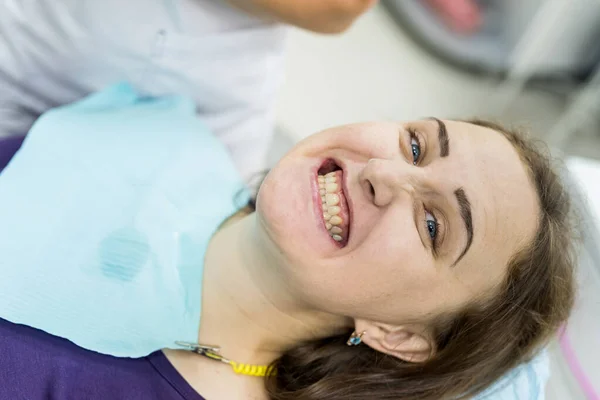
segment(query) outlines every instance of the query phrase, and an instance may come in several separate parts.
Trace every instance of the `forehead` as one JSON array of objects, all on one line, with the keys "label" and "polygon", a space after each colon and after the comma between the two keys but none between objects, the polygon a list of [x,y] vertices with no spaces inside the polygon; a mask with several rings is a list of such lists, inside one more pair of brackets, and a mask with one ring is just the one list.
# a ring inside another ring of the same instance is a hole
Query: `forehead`
[{"label": "forehead", "polygon": [[537,218],[539,210],[536,192],[529,178],[527,171],[516,150],[504,135],[491,129],[463,122],[445,121],[450,141],[450,153],[446,160],[454,171],[471,202],[473,218],[474,240],[470,250],[456,267],[456,271],[462,275],[461,280],[465,283],[478,286],[487,282],[497,282],[504,275],[508,261],[521,248],[533,239],[537,225]]}]

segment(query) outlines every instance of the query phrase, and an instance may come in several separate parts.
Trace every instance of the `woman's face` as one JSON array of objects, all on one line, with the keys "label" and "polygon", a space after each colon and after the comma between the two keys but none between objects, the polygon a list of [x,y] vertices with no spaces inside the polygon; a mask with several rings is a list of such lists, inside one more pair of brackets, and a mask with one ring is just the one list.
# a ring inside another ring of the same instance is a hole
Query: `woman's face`
[{"label": "woman's face", "polygon": [[365,123],[334,128],[311,136],[298,144],[271,171],[260,189],[257,205],[262,237],[278,257],[278,265],[291,290],[309,305],[327,312],[384,323],[399,324],[435,316],[456,309],[488,293],[503,279],[510,258],[534,237],[539,209],[535,192],[517,152],[503,135],[490,129],[463,122],[430,120],[403,123]]}]

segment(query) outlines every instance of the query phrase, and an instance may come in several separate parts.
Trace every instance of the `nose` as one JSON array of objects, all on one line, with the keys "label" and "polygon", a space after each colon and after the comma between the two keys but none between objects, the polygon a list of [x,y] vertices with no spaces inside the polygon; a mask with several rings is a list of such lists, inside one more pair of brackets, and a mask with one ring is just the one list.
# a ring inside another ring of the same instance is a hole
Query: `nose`
[{"label": "nose", "polygon": [[384,207],[388,205],[397,197],[403,194],[414,195],[416,185],[418,181],[418,168],[402,160],[370,159],[360,174],[360,183],[368,198],[378,207]]}]

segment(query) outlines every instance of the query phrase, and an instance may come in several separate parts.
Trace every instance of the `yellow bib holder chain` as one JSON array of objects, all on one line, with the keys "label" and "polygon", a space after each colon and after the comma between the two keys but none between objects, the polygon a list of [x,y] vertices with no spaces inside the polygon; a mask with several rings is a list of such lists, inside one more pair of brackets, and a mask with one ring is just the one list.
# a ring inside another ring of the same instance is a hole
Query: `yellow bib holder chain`
[{"label": "yellow bib holder chain", "polygon": [[228,359],[219,354],[220,352],[220,347],[202,345],[194,343],[178,341],[174,342],[179,346],[184,347],[191,351],[208,358],[228,364],[232,367],[235,373],[241,375],[260,377],[271,376],[277,374],[273,367],[269,366],[238,363]]}]

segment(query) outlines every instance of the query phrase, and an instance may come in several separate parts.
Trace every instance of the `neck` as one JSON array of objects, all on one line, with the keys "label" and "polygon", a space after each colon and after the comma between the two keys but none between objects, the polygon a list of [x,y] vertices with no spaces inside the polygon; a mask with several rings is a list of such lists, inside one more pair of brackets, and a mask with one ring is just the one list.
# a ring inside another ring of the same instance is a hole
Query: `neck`
[{"label": "neck", "polygon": [[255,212],[234,222],[219,231],[211,241],[206,255],[203,285],[203,302],[199,343],[221,347],[223,356],[239,362],[251,364],[268,364],[277,358],[287,349],[301,342],[334,335],[349,325],[348,319],[318,311],[298,300],[294,294],[293,286],[279,273],[277,249],[270,248],[261,231]]}]

